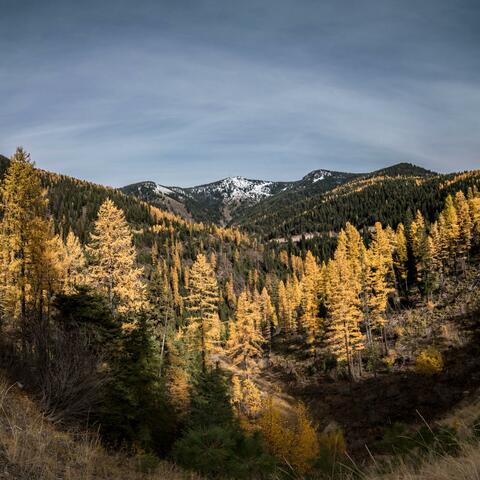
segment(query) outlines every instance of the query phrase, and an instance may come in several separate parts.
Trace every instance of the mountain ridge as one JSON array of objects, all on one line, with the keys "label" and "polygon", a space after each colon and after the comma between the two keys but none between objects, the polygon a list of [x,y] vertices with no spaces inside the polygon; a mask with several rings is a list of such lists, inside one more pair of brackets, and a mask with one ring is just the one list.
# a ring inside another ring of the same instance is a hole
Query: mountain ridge
[{"label": "mountain ridge", "polygon": [[180,210],[182,204],[185,211],[194,219],[198,221],[212,221],[221,225],[242,223],[242,220],[249,211],[259,205],[264,205],[268,208],[276,208],[283,202],[296,202],[317,195],[321,195],[355,179],[359,178],[383,175],[391,176],[410,175],[435,175],[435,173],[418,166],[407,163],[399,163],[373,172],[365,173],[357,173],[343,172],[325,169],[317,169],[308,173],[298,180],[288,181],[278,181],[254,179],[241,176],[228,177],[212,182],[189,187],[168,186],[150,180],[127,185],[119,189],[123,192],[134,195],[161,208],[165,208],[175,213],[182,214]]}]

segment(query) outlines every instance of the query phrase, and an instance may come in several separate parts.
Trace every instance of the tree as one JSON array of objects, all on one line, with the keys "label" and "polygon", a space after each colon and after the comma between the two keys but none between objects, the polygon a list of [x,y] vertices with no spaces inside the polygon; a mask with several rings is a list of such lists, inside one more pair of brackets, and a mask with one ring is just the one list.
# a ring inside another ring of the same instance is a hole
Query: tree
[{"label": "tree", "polygon": [[329,280],[327,304],[331,321],[330,330],[328,334],[328,343],[330,350],[339,362],[346,363],[350,377],[354,379],[354,360],[355,354],[364,348],[362,335],[360,331],[359,324],[361,317],[360,303],[358,295],[359,287],[359,279],[355,275],[347,254],[347,238],[343,229],[339,235],[337,247],[334,257],[328,264],[328,272]]},{"label": "tree", "polygon": [[408,248],[407,239],[405,233],[405,227],[401,222],[397,227],[395,234],[394,243],[393,258],[394,266],[403,289],[406,291],[408,288]]},{"label": "tree", "polygon": [[319,272],[319,267],[312,253],[308,250],[304,264],[304,275],[301,282],[302,299],[301,304],[302,308],[301,323],[303,329],[306,335],[307,348],[310,354],[315,354],[315,345],[319,332]]},{"label": "tree", "polygon": [[53,266],[48,264],[47,252],[48,242],[51,237],[51,228],[47,218],[47,200],[41,184],[41,180],[28,154],[20,146],[12,158],[0,190],[0,210],[2,218],[0,225],[0,274],[1,288],[0,298],[3,314],[11,320],[20,320],[21,327],[25,327],[28,311],[34,313],[38,319],[43,317],[45,305],[45,294],[48,288],[46,273]]},{"label": "tree", "polygon": [[469,205],[462,191],[458,191],[455,196],[455,205],[457,213],[458,221],[459,234],[457,254],[462,263],[462,269],[465,270],[465,263],[468,258],[469,252],[471,247],[473,230],[474,225],[472,219]]},{"label": "tree", "polygon": [[210,361],[213,354],[219,350],[221,327],[218,310],[219,295],[217,279],[212,267],[206,259],[205,255],[199,253],[190,271],[189,287],[187,295],[185,299],[187,320],[188,324],[186,333],[188,340],[190,350],[194,352],[200,352],[202,369],[205,371],[207,365]]},{"label": "tree", "polygon": [[238,301],[235,322],[231,322],[229,339],[227,343],[227,354],[231,359],[233,364],[242,366],[247,372],[251,372],[256,366],[256,360],[263,355],[262,345],[266,342],[260,330],[261,314],[258,304],[250,299],[245,291],[240,294]]},{"label": "tree", "polygon": [[269,344],[269,348],[271,348],[273,333],[272,331],[274,327],[277,327],[278,323],[277,316],[266,287],[265,286],[262,290],[259,300],[260,302],[261,324],[263,335]]},{"label": "tree", "polygon": [[81,244],[77,236],[70,230],[65,241],[66,261],[66,267],[65,290],[67,293],[71,293],[75,287],[85,282],[86,258]]},{"label": "tree", "polygon": [[89,258],[89,267],[88,272],[91,283],[103,293],[107,298],[113,315],[123,314],[129,311],[137,311],[145,305],[145,287],[141,279],[144,270],[136,266],[136,253],[133,244],[133,236],[130,228],[126,221],[123,212],[108,198],[100,207],[87,250]]},{"label": "tree", "polygon": [[480,194],[477,189],[471,188],[468,193],[468,200],[473,227],[472,236],[472,245],[476,247],[480,246]]},{"label": "tree", "polygon": [[443,255],[447,268],[451,271],[455,270],[457,259],[460,231],[457,213],[453,199],[450,194],[446,200],[444,208],[440,215],[439,224],[440,234],[442,237],[442,242],[445,250]]},{"label": "tree", "polygon": [[155,261],[154,268],[149,281],[147,289],[147,294],[152,320],[154,334],[160,346],[160,367],[162,370],[167,336],[169,330],[174,330],[176,315],[172,289],[168,277],[168,269],[165,262]]},{"label": "tree", "polygon": [[[366,293],[368,310],[367,333],[370,337],[371,342],[372,329],[383,333],[386,321],[384,317],[388,302],[388,296],[395,290],[391,284],[392,262],[392,253],[390,243],[385,231],[380,223],[376,222],[372,241],[366,257],[368,266],[368,270],[366,282]],[[384,333],[383,337],[385,345],[385,350],[387,350],[386,337]]]}]

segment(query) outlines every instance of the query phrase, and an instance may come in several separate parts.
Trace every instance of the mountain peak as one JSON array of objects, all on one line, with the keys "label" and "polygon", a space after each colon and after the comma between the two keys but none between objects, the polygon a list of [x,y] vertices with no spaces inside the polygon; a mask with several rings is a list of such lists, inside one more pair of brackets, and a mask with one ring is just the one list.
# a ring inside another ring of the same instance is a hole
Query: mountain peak
[{"label": "mountain peak", "polygon": [[370,176],[384,175],[397,177],[398,176],[421,176],[434,175],[437,173],[432,171],[416,165],[410,163],[404,162],[400,162],[402,163],[395,164],[391,166],[380,169],[371,173]]}]

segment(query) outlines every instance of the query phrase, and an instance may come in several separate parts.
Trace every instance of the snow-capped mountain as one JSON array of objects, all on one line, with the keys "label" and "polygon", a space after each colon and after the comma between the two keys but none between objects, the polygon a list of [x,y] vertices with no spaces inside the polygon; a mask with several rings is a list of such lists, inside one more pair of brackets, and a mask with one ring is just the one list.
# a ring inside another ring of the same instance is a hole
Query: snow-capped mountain
[{"label": "snow-capped mountain", "polygon": [[344,173],[325,170],[314,170],[298,181],[281,182],[250,179],[239,176],[230,177],[211,183],[186,188],[164,185],[149,181],[129,185],[123,188],[124,193],[132,194],[148,202],[178,214],[185,216],[186,211],[191,218],[201,221],[209,221],[221,224],[225,224],[234,221],[248,209],[270,199],[273,201],[278,197],[286,194],[300,196],[326,191],[352,178],[353,174]]},{"label": "snow-capped mountain", "polygon": [[228,205],[246,202],[251,202],[255,203],[276,193],[282,187],[287,184],[284,182],[277,182],[249,179],[239,176],[224,178],[217,182],[184,189],[185,194],[193,196],[200,196],[217,197],[222,200],[224,204]]}]

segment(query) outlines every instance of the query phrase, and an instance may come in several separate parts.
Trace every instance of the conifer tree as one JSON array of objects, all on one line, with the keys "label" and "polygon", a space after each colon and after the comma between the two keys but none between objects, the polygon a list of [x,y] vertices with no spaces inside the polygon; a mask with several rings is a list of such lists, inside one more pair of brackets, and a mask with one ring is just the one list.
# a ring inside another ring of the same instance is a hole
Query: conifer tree
[{"label": "conifer tree", "polygon": [[471,246],[473,230],[473,222],[471,216],[469,204],[466,199],[462,191],[458,191],[455,196],[455,204],[458,220],[459,235],[457,253],[463,264],[461,269],[465,270],[465,263],[468,257]]},{"label": "conifer tree", "polygon": [[65,255],[64,259],[65,265],[65,272],[64,289],[65,293],[72,293],[76,287],[85,283],[86,265],[86,260],[83,248],[77,236],[71,231],[68,232],[65,244]]},{"label": "conifer tree", "polygon": [[46,254],[51,233],[50,225],[46,217],[47,211],[47,203],[39,175],[30,159],[29,155],[19,146],[12,158],[0,190],[0,211],[2,219],[0,226],[0,300],[3,313],[10,320],[20,320],[21,324],[26,323],[27,311],[33,311],[37,317],[42,317],[45,304],[44,296],[48,286],[44,273],[50,268]]},{"label": "conifer tree", "polygon": [[291,325],[291,307],[287,297],[287,293],[284,282],[280,280],[277,287],[277,294],[278,302],[277,306],[278,310],[278,317],[281,325],[285,333],[290,333]]},{"label": "conifer tree", "polygon": [[123,213],[111,200],[107,199],[100,207],[87,250],[89,257],[89,279],[96,288],[105,295],[108,300],[112,314],[116,315],[138,310],[145,305],[145,287],[141,279],[143,270],[136,265],[136,253],[133,244],[133,235]]},{"label": "conifer tree", "polygon": [[234,289],[233,275],[231,274],[230,274],[225,286],[225,296],[227,304],[230,309],[234,309],[236,305],[237,300]]},{"label": "conifer tree", "polygon": [[173,330],[175,326],[176,315],[172,289],[168,277],[168,268],[164,260],[155,262],[147,289],[147,295],[152,321],[153,332],[157,341],[160,345],[160,369],[162,369],[168,332]]},{"label": "conifer tree", "polygon": [[480,193],[475,188],[470,188],[468,194],[468,201],[470,212],[470,216],[473,224],[472,229],[472,245],[476,247],[480,246]]},{"label": "conifer tree", "polygon": [[364,348],[362,335],[360,331],[359,324],[361,317],[360,303],[358,295],[359,287],[359,279],[355,275],[347,254],[347,238],[343,229],[338,238],[338,242],[333,261],[329,262],[328,308],[331,321],[330,330],[328,334],[328,342],[330,350],[335,356],[339,362],[346,363],[350,377],[354,378],[354,364],[355,354]]},{"label": "conifer tree", "polygon": [[401,222],[397,227],[395,234],[394,241],[394,245],[393,258],[394,266],[398,276],[399,282],[406,291],[408,288],[408,250],[407,239],[405,233],[405,227]]},{"label": "conifer tree", "polygon": [[315,354],[315,344],[320,331],[319,324],[319,267],[312,253],[308,250],[304,264],[304,275],[301,282],[302,298],[302,309],[301,324],[306,336],[307,349],[311,354]]},{"label": "conifer tree", "polygon": [[221,327],[218,309],[219,296],[217,279],[212,267],[203,254],[199,254],[196,259],[190,270],[190,275],[189,288],[185,299],[187,322],[187,336],[191,351],[196,352],[200,352],[202,369],[205,371],[206,367],[210,362],[212,355],[219,350]]},{"label": "conifer tree", "polygon": [[443,257],[446,261],[446,266],[450,271],[454,271],[456,267],[460,232],[457,213],[452,196],[450,195],[446,198],[445,207],[440,215],[439,227],[443,246],[445,250]]},{"label": "conifer tree", "polygon": [[262,291],[259,299],[260,303],[261,323],[263,335],[266,340],[269,344],[270,349],[273,335],[273,328],[278,326],[278,321],[277,316],[266,287],[263,287]]},{"label": "conifer tree", "polygon": [[256,361],[263,355],[262,346],[266,341],[257,327],[261,321],[261,314],[259,306],[256,302],[249,298],[246,291],[240,294],[238,301],[235,322],[231,322],[230,332],[230,336],[227,343],[227,353],[234,365],[242,367],[245,371],[250,372],[256,368]]},{"label": "conifer tree", "polygon": [[[368,326],[367,330],[376,330],[384,334],[383,335],[385,350],[387,349],[384,327],[386,322],[384,315],[388,304],[388,297],[394,290],[391,280],[392,257],[391,246],[387,235],[381,224],[377,222],[370,247],[366,258],[368,263],[367,286],[368,322]],[[371,331],[369,332],[371,337]]]}]

